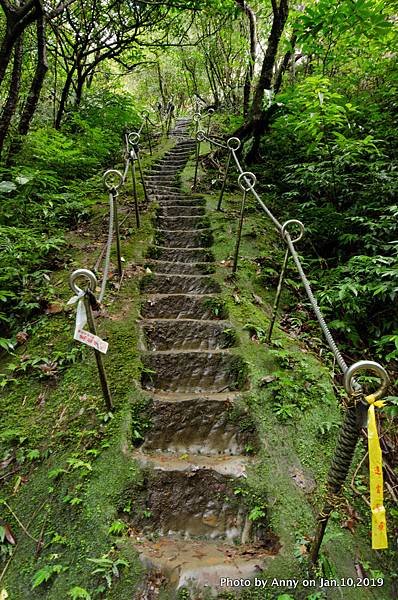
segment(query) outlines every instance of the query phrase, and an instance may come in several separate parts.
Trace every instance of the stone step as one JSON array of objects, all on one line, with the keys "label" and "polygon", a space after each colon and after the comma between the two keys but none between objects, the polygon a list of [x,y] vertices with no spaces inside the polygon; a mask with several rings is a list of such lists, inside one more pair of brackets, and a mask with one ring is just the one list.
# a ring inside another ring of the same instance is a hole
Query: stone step
[{"label": "stone step", "polygon": [[145,176],[146,181],[153,182],[158,182],[162,184],[166,184],[170,183],[171,185],[175,185],[177,177],[177,175],[172,175],[168,173],[163,173],[161,174],[149,174]]},{"label": "stone step", "polygon": [[144,340],[149,351],[161,351],[173,349],[190,350],[203,350],[203,351],[228,348],[236,345],[236,337],[233,333],[232,325],[224,321],[182,320],[171,320],[146,323],[143,323],[143,328]]},{"label": "stone step", "polygon": [[148,181],[147,186],[147,187],[153,191],[155,191],[168,194],[169,193],[173,193],[180,194],[181,190],[179,186],[173,185],[164,185],[166,184],[160,185],[161,184],[152,183]]},{"label": "stone step", "polygon": [[148,251],[148,257],[167,262],[182,263],[197,263],[214,262],[214,256],[209,248],[169,248],[161,246],[152,246]]},{"label": "stone step", "polygon": [[145,441],[141,447],[143,451],[160,451],[184,454],[217,455],[243,455],[257,447],[258,441],[254,426],[251,420],[243,410],[238,410],[231,398],[215,399],[202,396],[194,396],[180,401],[154,398],[148,411],[150,426],[145,435]]},{"label": "stone step", "polygon": [[211,229],[208,228],[195,230],[176,230],[170,231],[157,228],[156,233],[155,245],[174,248],[205,248],[211,246],[213,242],[213,237]]},{"label": "stone step", "polygon": [[231,455],[227,454],[217,455],[208,455],[193,453],[191,454],[186,452],[181,454],[175,452],[165,451],[154,452],[143,446],[133,453],[133,458],[139,462],[144,467],[148,466],[155,471],[174,472],[181,472],[189,474],[195,473],[200,470],[207,470],[234,478],[245,477],[247,465],[251,462],[249,458],[241,455]]},{"label": "stone step", "polygon": [[214,264],[210,262],[198,262],[194,263],[184,262],[172,262],[157,260],[153,260],[145,263],[145,267],[149,268],[152,272],[160,274],[173,274],[196,275],[204,275],[214,273],[215,269]]},{"label": "stone step", "polygon": [[203,206],[190,205],[186,206],[180,205],[168,205],[162,204],[157,210],[157,214],[160,216],[170,217],[175,216],[175,217],[190,216],[204,216],[206,211],[205,207]]},{"label": "stone step", "polygon": [[169,174],[173,175],[180,172],[180,170],[181,170],[179,166],[172,166],[166,163],[167,164],[155,165],[148,171],[148,175],[160,175]]},{"label": "stone step", "polygon": [[[266,534],[261,542],[234,546],[216,541],[190,540],[180,540],[167,537],[152,541],[138,533],[130,539],[133,544],[145,569],[153,573],[162,573],[167,579],[169,583],[168,593],[170,598],[175,598],[175,590],[186,588],[192,592],[191,598],[197,600],[212,597],[210,590],[224,594],[228,593],[234,595],[245,590],[244,584],[239,586],[239,581],[260,579],[262,570],[267,570],[267,565],[279,551],[280,545],[276,537],[271,534]],[[141,600],[152,598],[153,580],[150,575],[142,590]],[[238,587],[225,585],[228,580],[236,583]]]},{"label": "stone step", "polygon": [[183,196],[179,194],[154,192],[151,195],[155,197],[158,204],[162,207],[174,206],[189,207],[204,207],[206,203],[205,199],[199,198],[195,198],[187,196]]},{"label": "stone step", "polygon": [[185,230],[202,229],[209,228],[210,223],[208,217],[204,216],[191,216],[193,215],[185,216],[167,216],[157,215],[157,226],[162,230]]},{"label": "stone step", "polygon": [[[218,539],[244,543],[250,540],[252,533],[251,523],[247,516],[247,509],[243,502],[234,492],[234,486],[238,484],[239,477],[221,473],[212,468],[208,468],[205,461],[188,462],[159,455],[158,459],[136,454],[133,455],[141,465],[151,467],[140,488],[132,492],[132,506],[143,507],[143,511],[135,510],[129,518],[130,526],[140,529],[144,534],[151,533],[164,536],[174,536],[186,538]],[[236,457],[222,457],[219,467],[221,470],[221,463],[227,464],[228,460],[237,462]],[[215,465],[216,459],[208,459],[208,464]],[[235,469],[240,467],[235,463]]]},{"label": "stone step", "polygon": [[225,319],[227,316],[227,311],[224,304],[214,295],[159,294],[151,297],[141,304],[141,314],[143,318],[150,319],[166,318],[179,319]]},{"label": "stone step", "polygon": [[191,294],[213,294],[221,291],[220,285],[209,276],[205,275],[189,275],[161,274],[154,273],[145,275],[140,282],[142,292],[150,294],[165,294],[170,293]]},{"label": "stone step", "polygon": [[184,352],[172,351],[145,353],[142,357],[144,368],[142,375],[142,386],[146,389],[154,391],[189,392],[195,393],[231,391],[245,388],[247,384],[247,366],[241,357],[231,354],[225,350],[203,352]]}]

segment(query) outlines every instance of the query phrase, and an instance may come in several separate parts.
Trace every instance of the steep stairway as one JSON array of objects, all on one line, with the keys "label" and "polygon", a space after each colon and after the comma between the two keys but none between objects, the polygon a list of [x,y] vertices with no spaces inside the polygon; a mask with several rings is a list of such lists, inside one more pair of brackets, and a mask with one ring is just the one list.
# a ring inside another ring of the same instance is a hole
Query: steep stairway
[{"label": "steep stairway", "polygon": [[179,177],[195,147],[195,142],[187,137],[189,120],[178,120],[172,135],[177,143],[155,166],[146,180],[150,195],[157,204],[155,240],[146,264],[148,270],[141,283],[143,298],[140,321],[143,365],[142,386],[151,398],[151,424],[143,444],[134,452],[134,457],[145,469],[144,481],[135,502],[144,507],[131,520],[134,543],[148,571],[161,572],[174,590],[186,586],[194,590],[192,598],[202,598],[202,589],[219,589],[221,577],[255,577],[267,557],[276,553],[275,542],[264,529],[254,531],[244,502],[235,490],[244,479],[250,459],[244,449],[255,439],[255,432],[242,427],[238,418],[232,418],[236,396],[248,386],[246,364],[239,355],[233,328],[219,299],[220,283],[214,278],[215,266],[211,250],[212,234],[203,197],[181,193]]}]

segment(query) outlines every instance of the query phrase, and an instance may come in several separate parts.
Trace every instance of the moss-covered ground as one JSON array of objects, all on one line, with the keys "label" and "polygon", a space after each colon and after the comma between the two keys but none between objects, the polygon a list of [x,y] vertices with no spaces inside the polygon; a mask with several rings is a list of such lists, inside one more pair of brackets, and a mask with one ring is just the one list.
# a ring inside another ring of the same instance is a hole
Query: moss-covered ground
[{"label": "moss-covered ground", "polygon": [[[141,480],[141,472],[127,456],[132,437],[139,438],[148,424],[138,409],[145,401],[139,385],[141,369],[137,322],[139,311],[139,280],[153,233],[152,208],[143,214],[141,230],[135,230],[133,212],[122,226],[122,249],[126,270],[121,287],[111,284],[104,311],[97,319],[99,335],[109,341],[109,352],[104,360],[115,404],[113,416],[104,407],[93,354],[72,341],[76,309],[64,306],[71,294],[67,283],[70,272],[76,268],[93,266],[106,235],[106,194],[95,207],[92,221],[70,234],[69,257],[64,267],[51,276],[62,311],[41,318],[27,340],[10,360],[3,359],[0,370],[14,380],[4,385],[1,401],[1,448],[8,465],[1,464],[1,524],[10,526],[17,544],[1,544],[0,597],[12,600],[86,598],[131,599],[144,574],[136,553],[128,542],[128,533],[118,513],[144,509],[128,505],[125,490]],[[280,540],[281,550],[259,577],[302,580],[307,578],[307,545],[314,532],[317,510],[321,507],[325,482],[342,416],[331,376],[331,364],[325,351],[326,362],[321,361],[318,353],[276,325],[271,345],[265,343],[275,288],[275,265],[282,261],[283,249],[267,219],[259,214],[252,200],[248,202],[236,278],[230,275],[240,197],[232,178],[223,203],[224,212],[216,212],[217,194],[206,186],[209,176],[201,171],[199,189],[206,195],[215,241],[213,248],[218,266],[216,277],[223,282],[223,301],[239,337],[239,345],[235,350],[249,365],[250,389],[242,394],[242,403],[248,408],[250,419],[256,422],[261,446],[246,481],[236,490],[260,516],[264,512],[270,526]],[[266,591],[246,590],[241,599],[296,598],[374,598],[391,599],[386,568],[379,554],[370,550],[368,513],[347,488],[331,519],[321,557],[324,578],[359,577],[362,567],[370,578],[384,577],[384,587],[324,589],[292,590],[283,585]],[[188,191],[192,182],[193,166],[192,161],[183,173],[183,184]],[[119,196],[122,204],[132,201],[128,190]],[[354,463],[355,467],[363,456],[363,447],[359,447]],[[156,153],[163,154],[169,142],[160,145]],[[182,589],[178,598],[190,598]],[[144,159],[147,166],[156,156]],[[218,596],[227,600],[229,592]]]}]

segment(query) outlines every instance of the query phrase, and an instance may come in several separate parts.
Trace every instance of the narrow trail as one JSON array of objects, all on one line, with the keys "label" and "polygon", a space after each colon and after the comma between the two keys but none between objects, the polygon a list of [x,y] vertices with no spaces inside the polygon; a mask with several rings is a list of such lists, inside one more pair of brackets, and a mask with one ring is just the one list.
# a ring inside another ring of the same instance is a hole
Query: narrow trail
[{"label": "narrow trail", "polygon": [[245,364],[239,355],[232,351],[236,342],[232,327],[223,314],[214,315],[214,307],[219,299],[220,285],[210,274],[215,270],[211,248],[212,236],[204,199],[196,195],[186,195],[181,192],[179,177],[195,147],[195,142],[187,137],[189,120],[180,118],[173,133],[177,144],[160,160],[146,179],[150,193],[159,206],[156,218],[156,237],[149,262],[151,273],[144,278],[141,328],[143,343],[142,359],[146,368],[142,380],[142,387],[150,393],[153,400],[152,426],[143,444],[134,455],[141,465],[154,468],[145,483],[145,500],[146,518],[133,523],[135,531],[140,531],[136,546],[146,567],[164,576],[174,589],[187,585],[198,590],[195,598],[202,598],[201,588],[219,588],[221,577],[249,577],[257,574],[266,553],[265,545],[253,531],[246,508],[234,490],[244,476],[250,458],[243,454],[249,438],[229,416],[239,389],[247,388]]}]

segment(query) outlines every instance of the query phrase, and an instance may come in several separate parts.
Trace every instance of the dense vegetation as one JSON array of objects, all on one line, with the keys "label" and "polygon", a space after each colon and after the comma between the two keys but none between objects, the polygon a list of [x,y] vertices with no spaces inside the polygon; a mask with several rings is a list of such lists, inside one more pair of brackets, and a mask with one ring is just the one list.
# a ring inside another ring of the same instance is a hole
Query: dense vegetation
[{"label": "dense vegetation", "polygon": [[[76,258],[68,234],[97,218],[104,169],[122,162],[122,132],[140,126],[142,110],[149,108],[154,122],[158,117],[158,103],[165,107],[171,97],[177,114],[191,114],[196,110],[216,109],[212,131],[221,138],[238,135],[244,141],[240,160],[259,177],[257,189],[281,221],[296,217],[304,222],[307,232],[300,246],[305,267],[325,316],[348,362],[367,357],[385,364],[396,387],[398,352],[398,183],[397,168],[398,84],[397,3],[393,0],[313,0],[297,5],[285,0],[167,0],[163,2],[122,2],[115,0],[22,1],[0,0],[0,361],[0,389],[9,390],[27,372],[35,370],[35,357],[20,359],[24,343],[42,327],[60,297],[51,273],[67,271]],[[289,264],[280,326],[325,357],[325,348],[293,263]],[[11,486],[7,469],[23,474],[38,457],[25,450],[19,423],[12,432],[8,421],[0,441],[0,480]],[[384,413],[386,459],[389,465],[391,506],[397,501],[398,400],[393,386],[390,405]],[[264,290],[273,289],[277,283],[284,250],[282,241],[274,240],[253,259],[257,281]],[[202,161],[201,191],[218,191],[223,177],[224,153],[210,150]],[[68,346],[54,368],[58,373],[79,359]],[[252,213],[258,216],[258,227],[252,224],[255,239],[262,239],[261,216],[252,204]],[[6,562],[11,552],[3,529],[0,548]],[[237,192],[235,172],[229,178],[228,192]],[[51,579],[57,570],[39,575]],[[99,568],[110,568],[106,561]]]}]

